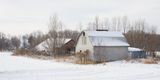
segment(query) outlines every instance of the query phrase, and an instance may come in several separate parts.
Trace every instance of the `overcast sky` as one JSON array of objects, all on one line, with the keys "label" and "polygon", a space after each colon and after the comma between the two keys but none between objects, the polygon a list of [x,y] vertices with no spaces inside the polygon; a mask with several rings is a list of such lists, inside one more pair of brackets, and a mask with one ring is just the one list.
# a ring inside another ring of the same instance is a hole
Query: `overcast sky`
[{"label": "overcast sky", "polygon": [[[160,0],[0,0],[0,32],[11,33],[9,34],[15,35],[29,33],[35,31],[40,30],[44,32],[47,32],[48,28],[49,17],[55,14],[56,12],[66,27],[67,28],[72,29],[76,29],[76,27],[79,23],[80,22],[84,25],[85,25],[97,15],[101,17],[108,17],[110,18],[116,16],[127,16],[131,19],[145,18],[148,23],[155,25],[159,27],[160,27]],[[160,28],[157,29],[160,31]]]}]

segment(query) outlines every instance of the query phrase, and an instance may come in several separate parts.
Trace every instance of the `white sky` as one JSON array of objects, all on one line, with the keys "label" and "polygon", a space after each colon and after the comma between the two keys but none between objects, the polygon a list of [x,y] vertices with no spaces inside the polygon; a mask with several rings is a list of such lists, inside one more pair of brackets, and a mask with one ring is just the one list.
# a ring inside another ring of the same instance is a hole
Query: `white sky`
[{"label": "white sky", "polygon": [[[10,33],[11,35],[15,35],[29,33],[35,31],[40,30],[44,32],[47,32],[48,28],[49,17],[55,14],[56,12],[66,27],[67,28],[72,29],[76,29],[76,27],[79,23],[80,22],[84,25],[85,25],[97,15],[101,17],[111,17],[109,18],[116,16],[127,16],[131,19],[145,18],[148,23],[158,26],[160,26],[160,0],[0,0],[0,32]],[[160,28],[157,29],[160,30]]]}]

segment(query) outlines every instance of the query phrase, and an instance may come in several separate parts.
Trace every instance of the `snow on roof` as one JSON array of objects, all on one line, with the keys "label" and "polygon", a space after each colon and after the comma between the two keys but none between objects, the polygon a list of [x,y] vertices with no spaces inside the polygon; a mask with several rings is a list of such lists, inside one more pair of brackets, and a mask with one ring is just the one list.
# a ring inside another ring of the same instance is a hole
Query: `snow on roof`
[{"label": "snow on roof", "polygon": [[90,40],[93,46],[129,46],[129,44],[124,40],[116,38],[109,38],[95,37],[90,37]]},{"label": "snow on roof", "polygon": [[120,32],[115,32],[111,31],[113,32],[109,31],[85,31],[85,33],[89,36],[97,36],[101,37],[99,36],[104,37],[124,37],[124,35]]},{"label": "snow on roof", "polygon": [[105,31],[85,31],[86,35],[88,35],[91,42],[93,46],[129,46],[129,45],[126,40],[124,36],[121,32],[117,32]]},{"label": "snow on roof", "polygon": [[[47,50],[49,48],[48,44],[52,44],[50,39],[48,39],[42,42],[34,48],[38,49],[36,50]],[[64,39],[64,44],[70,41],[72,39]]]},{"label": "snow on roof", "polygon": [[65,39],[64,43],[66,43],[70,41],[72,39]]},{"label": "snow on roof", "polygon": [[47,44],[50,40],[48,39],[44,41],[39,44],[35,47],[37,50],[47,50],[49,48]]},{"label": "snow on roof", "polygon": [[143,50],[138,48],[132,47],[128,47],[128,51],[143,51]]}]

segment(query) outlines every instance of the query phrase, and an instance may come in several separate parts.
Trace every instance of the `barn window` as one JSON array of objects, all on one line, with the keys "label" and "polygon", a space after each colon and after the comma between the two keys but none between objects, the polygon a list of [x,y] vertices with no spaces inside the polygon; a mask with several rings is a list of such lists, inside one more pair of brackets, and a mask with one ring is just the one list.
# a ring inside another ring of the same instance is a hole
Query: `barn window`
[{"label": "barn window", "polygon": [[85,33],[84,31],[82,34],[83,35],[82,38],[82,44],[84,44],[85,46],[86,42],[86,38]]},{"label": "barn window", "polygon": [[83,32],[83,36],[85,36],[85,32]]}]

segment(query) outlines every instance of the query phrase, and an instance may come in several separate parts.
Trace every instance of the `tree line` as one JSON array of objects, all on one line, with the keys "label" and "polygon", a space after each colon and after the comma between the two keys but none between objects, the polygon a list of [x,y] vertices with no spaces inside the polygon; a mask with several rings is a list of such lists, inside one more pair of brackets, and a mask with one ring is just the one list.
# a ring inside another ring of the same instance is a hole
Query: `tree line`
[{"label": "tree line", "polygon": [[[139,19],[134,21],[129,19],[127,16],[119,17],[114,17],[110,19],[108,18],[106,18],[100,19],[97,15],[94,20],[88,23],[88,25],[86,30],[106,29],[107,29],[110,31],[122,31],[125,36],[127,40],[131,47],[135,47],[143,49],[148,52],[153,54],[154,57],[154,51],[159,51],[160,49],[160,44],[159,39],[160,41],[160,35],[156,33],[156,27],[152,25],[148,25],[150,24],[146,22],[145,19]],[[76,30],[68,30],[64,29],[65,27],[62,22],[58,17],[57,15],[54,15],[50,17],[50,18],[48,26],[49,28],[48,33],[44,34],[44,33],[40,31],[32,32],[34,33],[24,35],[19,37],[15,36],[8,36],[3,33],[0,33],[0,51],[10,50],[8,51],[14,50],[18,48],[30,49],[31,50],[35,48],[35,46],[48,39],[49,40],[48,44],[50,52],[51,51],[53,51],[53,53],[60,53],[55,51],[56,47],[62,46],[64,43],[64,39],[70,38],[75,40],[76,42],[76,39],[79,34],[80,33],[78,29]],[[78,26],[81,32],[83,25],[81,24]]]},{"label": "tree line", "polygon": [[11,37],[6,36],[4,33],[0,33],[0,51],[4,51],[9,50],[10,51],[20,47],[20,39],[19,38],[15,36]]},{"label": "tree line", "polygon": [[144,20],[146,19],[139,19],[134,21],[130,20],[127,16],[119,17],[114,17],[110,19],[108,18],[100,19],[97,15],[94,20],[95,21],[89,22],[88,27],[87,29],[89,30],[104,29],[108,29],[110,31],[118,31],[123,32],[123,33],[125,36],[127,40],[131,47],[134,47],[139,48],[144,50],[148,53],[154,57],[155,57],[155,52],[160,50],[160,35],[158,34],[157,33],[157,27],[153,25],[151,25]]}]

